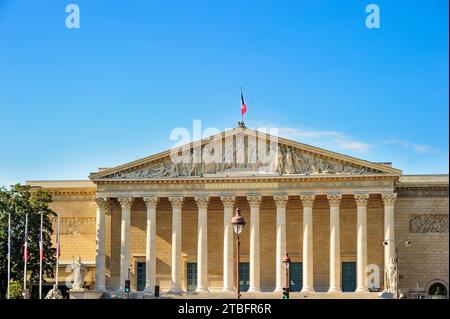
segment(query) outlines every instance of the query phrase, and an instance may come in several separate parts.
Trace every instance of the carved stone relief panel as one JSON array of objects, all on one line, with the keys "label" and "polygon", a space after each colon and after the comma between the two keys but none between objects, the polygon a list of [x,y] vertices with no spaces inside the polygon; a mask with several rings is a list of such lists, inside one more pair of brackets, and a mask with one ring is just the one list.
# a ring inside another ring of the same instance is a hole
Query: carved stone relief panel
[{"label": "carved stone relief panel", "polygon": [[263,159],[259,157],[261,153],[253,149],[252,144],[245,143],[244,149],[237,152],[235,150],[227,154],[227,150],[223,151],[221,155],[217,159],[206,161],[202,158],[198,159],[197,153],[204,154],[209,154],[207,158],[212,158],[210,151],[215,148],[207,144],[200,147],[202,151],[196,152],[192,149],[188,150],[179,163],[172,161],[170,157],[160,160],[138,169],[118,172],[105,177],[107,178],[124,179],[174,178],[181,177],[199,177],[214,174],[240,173],[257,174],[288,175],[294,174],[307,175],[349,175],[372,174],[382,173],[381,171],[331,159],[312,154],[297,148],[281,144],[277,144],[273,152],[269,152],[267,156]]},{"label": "carved stone relief panel", "polygon": [[448,215],[438,214],[427,214],[425,215],[412,215],[409,222],[409,231],[412,233],[449,233],[449,219]]},{"label": "carved stone relief panel", "polygon": [[71,234],[95,234],[96,228],[96,222],[95,218],[91,217],[77,218],[79,217],[70,217],[66,218],[60,218],[60,233],[64,235]]}]

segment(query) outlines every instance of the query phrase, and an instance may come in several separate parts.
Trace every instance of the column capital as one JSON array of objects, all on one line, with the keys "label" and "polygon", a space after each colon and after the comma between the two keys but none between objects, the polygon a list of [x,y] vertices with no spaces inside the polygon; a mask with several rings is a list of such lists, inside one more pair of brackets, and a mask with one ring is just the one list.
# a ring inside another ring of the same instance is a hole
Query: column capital
[{"label": "column capital", "polygon": [[329,202],[330,207],[339,207],[341,202],[342,196],[341,194],[329,194],[328,193],[327,198]]},{"label": "column capital", "polygon": [[221,196],[221,200],[225,208],[233,208],[234,206],[235,200],[235,196]]},{"label": "column capital", "polygon": [[249,195],[247,196],[247,200],[249,203],[251,208],[259,208],[261,203],[262,197],[258,195]]},{"label": "column capital", "polygon": [[397,197],[397,193],[383,193],[382,196],[383,201],[385,206],[394,206]]},{"label": "column capital", "polygon": [[104,210],[107,206],[108,202],[108,198],[104,197],[100,197],[98,196],[94,198],[94,200],[99,208]]},{"label": "column capital", "polygon": [[312,207],[314,203],[315,195],[313,194],[307,194],[303,195],[300,195],[300,198],[304,207]]},{"label": "column capital", "polygon": [[198,196],[200,197],[195,197],[195,200],[199,209],[200,208],[206,209],[208,206],[209,200],[209,196]]},{"label": "column capital", "polygon": [[123,209],[130,209],[132,204],[134,200],[134,198],[132,197],[119,197],[118,200]]},{"label": "column capital", "polygon": [[156,208],[159,202],[159,198],[155,196],[151,196],[153,197],[143,197],[143,199],[148,209],[149,208]]},{"label": "column capital", "polygon": [[276,195],[274,196],[273,196],[275,203],[278,209],[279,208],[286,208],[288,201],[288,196],[280,195]]},{"label": "column capital", "polygon": [[181,209],[183,205],[184,201],[184,197],[180,196],[176,196],[178,197],[170,197],[168,198],[173,208],[177,208]]},{"label": "column capital", "polygon": [[369,194],[367,193],[356,193],[358,194],[354,194],[354,196],[357,206],[367,206],[368,201],[369,197]]}]

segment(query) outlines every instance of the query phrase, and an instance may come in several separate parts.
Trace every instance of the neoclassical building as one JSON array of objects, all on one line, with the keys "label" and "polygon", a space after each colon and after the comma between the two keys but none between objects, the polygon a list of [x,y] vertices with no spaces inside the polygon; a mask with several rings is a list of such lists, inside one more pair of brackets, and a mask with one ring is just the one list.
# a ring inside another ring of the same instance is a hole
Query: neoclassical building
[{"label": "neoclassical building", "polygon": [[[61,215],[61,242],[60,275],[64,279],[66,265],[80,256],[89,270],[85,278],[85,286],[109,293],[124,291],[125,280],[130,278],[132,290],[152,293],[157,284],[163,293],[220,293],[233,292],[236,286],[236,239],[231,223],[236,207],[240,208],[246,223],[241,234],[240,286],[243,293],[280,292],[286,285],[286,270],[282,259],[288,253],[292,261],[289,271],[292,296],[330,292],[338,297],[347,293],[378,296],[378,292],[388,288],[392,275],[390,268],[397,255],[399,259],[398,283],[401,291],[411,296],[418,292],[432,296],[437,289],[448,294],[449,253],[448,230],[448,175],[405,175],[389,163],[370,162],[282,138],[259,133],[244,127],[238,127],[175,150],[169,150],[126,164],[91,173],[87,181],[28,181],[29,185],[47,190],[53,197],[52,209]],[[270,145],[277,147],[269,161],[261,160],[262,150],[270,154]],[[208,155],[216,160],[207,162],[195,160],[196,154]],[[228,152],[227,145],[234,151]]]}]

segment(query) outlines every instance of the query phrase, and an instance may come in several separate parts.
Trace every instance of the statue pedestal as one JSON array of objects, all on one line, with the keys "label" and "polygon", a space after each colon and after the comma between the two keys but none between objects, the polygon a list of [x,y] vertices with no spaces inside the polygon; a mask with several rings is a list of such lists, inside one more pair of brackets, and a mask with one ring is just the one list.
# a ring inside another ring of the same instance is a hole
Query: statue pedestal
[{"label": "statue pedestal", "polygon": [[70,289],[69,291],[70,299],[100,299],[103,294],[103,292],[99,292],[82,288],[80,289]]},{"label": "statue pedestal", "polygon": [[388,291],[384,291],[380,293],[379,292],[379,296],[384,299],[394,299],[394,293]]}]

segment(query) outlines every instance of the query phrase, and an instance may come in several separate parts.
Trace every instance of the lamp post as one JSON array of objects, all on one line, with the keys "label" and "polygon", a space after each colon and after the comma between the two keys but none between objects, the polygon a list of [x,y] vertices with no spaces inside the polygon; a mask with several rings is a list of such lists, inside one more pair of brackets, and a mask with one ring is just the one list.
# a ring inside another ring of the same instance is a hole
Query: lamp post
[{"label": "lamp post", "polygon": [[241,212],[240,208],[238,208],[237,207],[235,216],[232,218],[231,223],[233,225],[233,229],[237,236],[237,299],[240,299],[240,266],[240,237],[239,237],[245,224],[245,219],[241,216],[240,212]]},{"label": "lamp post", "polygon": [[289,298],[290,287],[290,283],[289,272],[291,261],[290,256],[289,258],[288,253],[285,254],[287,255],[283,258],[283,262],[285,266],[286,274],[286,289],[287,297]]},{"label": "lamp post", "polygon": [[[399,261],[399,257],[398,252],[399,246],[403,241],[401,240],[397,242],[391,239],[387,239],[382,243],[386,246],[390,245],[394,245],[395,253],[394,257],[396,276],[395,294],[395,298],[398,299],[399,297],[398,287],[399,281],[399,266],[398,268]],[[404,240],[405,247],[408,247],[412,245],[411,241],[407,240],[405,242]]]}]

